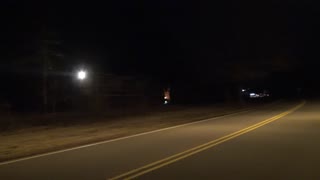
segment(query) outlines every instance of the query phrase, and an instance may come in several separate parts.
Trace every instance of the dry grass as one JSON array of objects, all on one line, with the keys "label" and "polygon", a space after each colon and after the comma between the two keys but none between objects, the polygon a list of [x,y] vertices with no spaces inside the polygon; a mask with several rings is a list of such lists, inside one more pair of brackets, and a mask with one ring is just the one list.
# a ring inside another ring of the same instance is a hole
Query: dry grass
[{"label": "dry grass", "polygon": [[70,126],[50,126],[32,127],[6,132],[0,134],[0,161],[4,161],[21,157],[62,149],[99,141],[112,139],[125,136],[144,132],[171,126],[199,120],[231,113],[243,110],[244,107],[235,105],[231,106],[198,107],[198,108],[191,107],[176,111],[151,113],[140,116],[110,119],[110,118],[105,121],[98,121],[90,123],[81,124],[77,124]]}]

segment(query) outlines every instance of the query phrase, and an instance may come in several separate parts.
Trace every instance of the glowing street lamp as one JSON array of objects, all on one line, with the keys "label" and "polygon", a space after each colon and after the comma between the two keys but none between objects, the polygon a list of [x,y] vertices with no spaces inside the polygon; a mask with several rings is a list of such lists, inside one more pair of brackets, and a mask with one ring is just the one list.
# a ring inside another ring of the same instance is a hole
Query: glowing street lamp
[{"label": "glowing street lamp", "polygon": [[87,78],[87,72],[83,70],[81,70],[77,72],[77,77],[79,80],[83,80]]}]

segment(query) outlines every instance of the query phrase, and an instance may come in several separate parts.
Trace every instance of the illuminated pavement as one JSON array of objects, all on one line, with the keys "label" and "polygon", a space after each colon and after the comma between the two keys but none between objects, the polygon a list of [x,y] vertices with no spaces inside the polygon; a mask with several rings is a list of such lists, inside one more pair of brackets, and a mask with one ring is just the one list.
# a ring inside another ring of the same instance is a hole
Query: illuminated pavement
[{"label": "illuminated pavement", "polygon": [[180,127],[129,138],[97,145],[15,162],[0,165],[0,179],[106,179],[118,176],[120,179],[134,177],[141,179],[320,179],[320,103],[310,102],[293,112],[299,103],[295,103],[281,103],[248,112],[212,119]]}]

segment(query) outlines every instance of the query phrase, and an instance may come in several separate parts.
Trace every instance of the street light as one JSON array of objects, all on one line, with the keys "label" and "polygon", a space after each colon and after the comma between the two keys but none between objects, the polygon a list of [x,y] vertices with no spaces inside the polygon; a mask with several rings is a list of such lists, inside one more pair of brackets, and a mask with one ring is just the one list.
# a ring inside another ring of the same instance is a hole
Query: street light
[{"label": "street light", "polygon": [[83,70],[81,70],[77,72],[77,77],[79,80],[83,80],[87,78],[87,72]]}]

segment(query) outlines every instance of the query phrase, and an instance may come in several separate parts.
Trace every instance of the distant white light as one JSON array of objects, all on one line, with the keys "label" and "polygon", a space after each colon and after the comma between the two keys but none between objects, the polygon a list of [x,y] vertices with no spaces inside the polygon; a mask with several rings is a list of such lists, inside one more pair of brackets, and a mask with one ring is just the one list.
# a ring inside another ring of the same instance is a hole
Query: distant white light
[{"label": "distant white light", "polygon": [[166,96],[164,96],[164,99],[168,99],[168,97]]},{"label": "distant white light", "polygon": [[78,72],[77,75],[78,79],[82,80],[86,79],[87,76],[87,72],[82,70]]},{"label": "distant white light", "polygon": [[166,100],[165,99],[164,104],[168,104],[168,101]]},{"label": "distant white light", "polygon": [[250,94],[250,98],[254,98],[258,96],[257,95],[256,93],[250,93],[249,96]]},{"label": "distant white light", "polygon": [[247,90],[243,89],[240,91],[244,92]]}]

